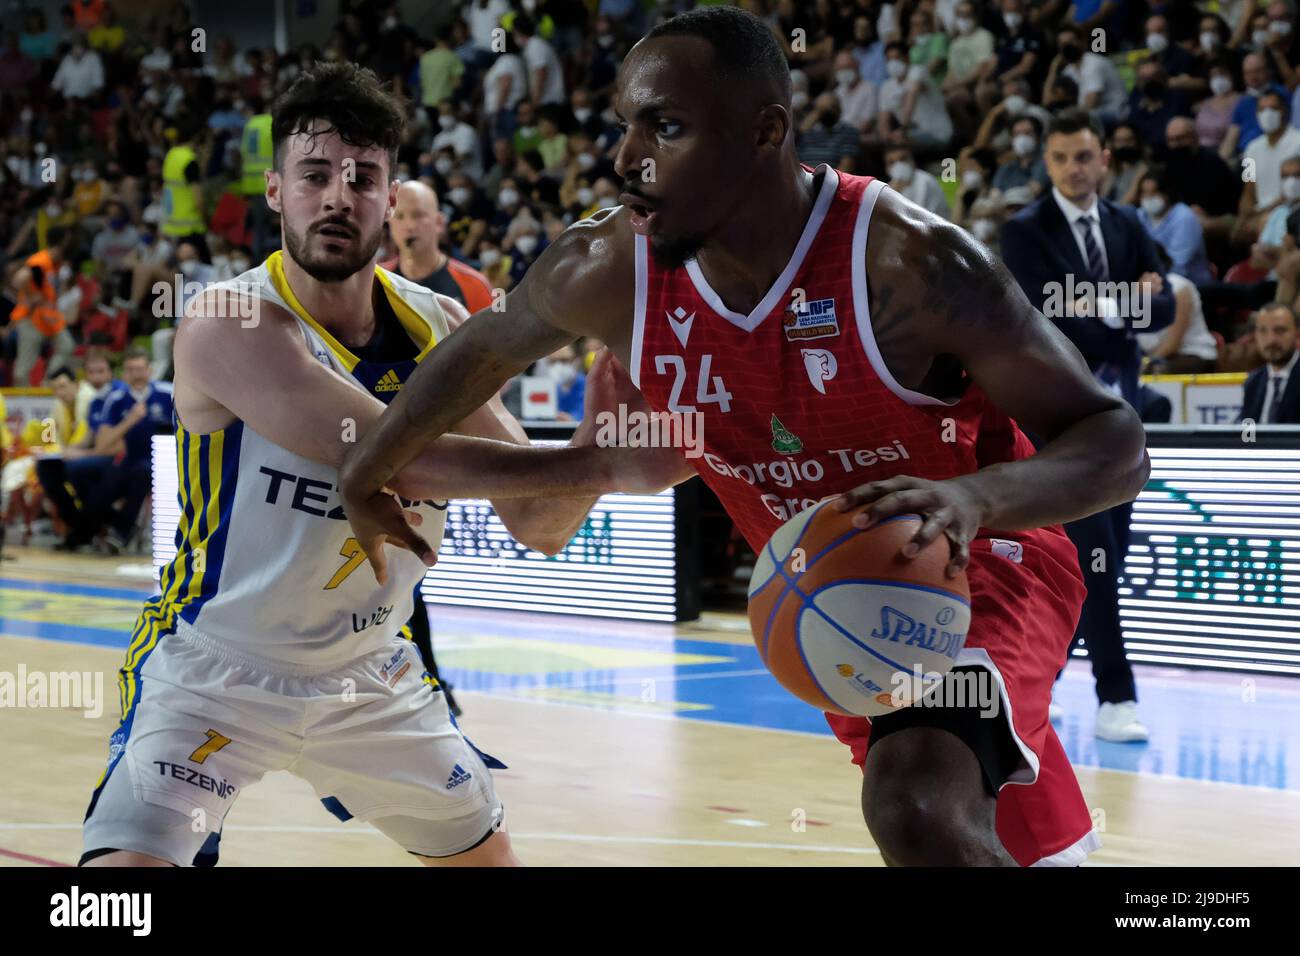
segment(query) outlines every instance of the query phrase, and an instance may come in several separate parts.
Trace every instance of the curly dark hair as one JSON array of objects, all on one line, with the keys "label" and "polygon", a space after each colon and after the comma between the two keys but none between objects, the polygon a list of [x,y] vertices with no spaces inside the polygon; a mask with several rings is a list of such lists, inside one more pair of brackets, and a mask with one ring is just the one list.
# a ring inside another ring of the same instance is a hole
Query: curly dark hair
[{"label": "curly dark hair", "polygon": [[309,135],[314,136],[336,132],[346,144],[363,147],[378,146],[387,150],[390,172],[395,169],[398,148],[403,139],[406,125],[406,103],[403,97],[385,88],[373,71],[350,62],[321,62],[302,72],[271,105],[274,166],[279,173],[283,171],[283,146],[293,135],[312,129],[313,121],[324,121]]}]

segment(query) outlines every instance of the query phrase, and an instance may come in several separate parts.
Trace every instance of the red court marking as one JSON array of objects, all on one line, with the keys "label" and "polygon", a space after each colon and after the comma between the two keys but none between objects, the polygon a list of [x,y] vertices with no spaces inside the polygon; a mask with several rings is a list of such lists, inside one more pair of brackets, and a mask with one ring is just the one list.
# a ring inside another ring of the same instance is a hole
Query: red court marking
[{"label": "red court marking", "polygon": [[746,812],[743,808],[739,808],[716,805],[708,805],[707,809],[723,812],[732,813],[737,813]]},{"label": "red court marking", "polygon": [[830,826],[829,822],[810,820],[812,819],[808,819],[804,821],[807,825],[812,826]]},{"label": "red court marking", "polygon": [[0,856],[3,856],[35,864],[56,867],[71,867],[71,864],[50,860],[45,858],[8,850],[0,847]]}]

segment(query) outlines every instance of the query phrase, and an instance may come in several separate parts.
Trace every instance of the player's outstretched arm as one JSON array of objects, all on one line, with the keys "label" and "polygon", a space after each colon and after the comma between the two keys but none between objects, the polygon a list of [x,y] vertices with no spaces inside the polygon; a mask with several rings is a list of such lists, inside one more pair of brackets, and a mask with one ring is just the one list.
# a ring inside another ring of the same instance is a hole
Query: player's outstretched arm
[{"label": "player's outstretched arm", "polygon": [[1022,530],[1078,519],[1137,497],[1151,470],[1141,421],[1129,405],[1097,384],[1076,348],[1028,301],[1005,267],[972,235],[885,191],[874,210],[867,252],[874,326],[885,354],[900,340],[927,356],[953,355],[998,408],[1047,442],[1028,459],[994,465],[949,481],[935,482],[903,476],[862,486],[845,496],[841,508],[872,504],[856,521],[863,524],[896,514],[920,511],[928,516],[914,541],[918,548],[945,533],[954,545],[953,573],[968,561],[967,545],[979,528]]},{"label": "player's outstretched arm", "polygon": [[[481,310],[429,353],[372,430],[348,452],[340,472],[340,491],[348,517],[359,541],[412,540],[413,534],[381,494],[419,453],[489,400],[509,378],[580,335],[590,334],[610,342],[610,324],[630,314],[633,271],[630,252],[610,241],[611,225],[602,220],[575,225],[550,245],[517,286],[502,301],[503,308]],[[567,494],[578,497],[589,493],[589,482],[576,482]],[[366,547],[375,565],[376,551]]]},{"label": "player's outstretched arm", "polygon": [[[352,444],[372,430],[385,409],[382,403],[316,360],[306,348],[297,323],[287,311],[267,302],[231,301],[226,290],[210,290],[189,308],[175,339],[178,414],[187,427],[201,431],[216,430],[237,418],[269,440],[303,457],[337,467]],[[644,480],[627,468],[619,468],[620,449],[524,447],[508,436],[501,441],[458,434],[444,436],[420,452],[393,478],[394,490],[409,498],[504,498],[590,496],[616,490],[642,490]],[[402,541],[432,562],[431,548],[408,527]],[[401,509],[390,495],[384,497],[400,519]],[[238,317],[252,314],[257,320],[246,324]]]}]

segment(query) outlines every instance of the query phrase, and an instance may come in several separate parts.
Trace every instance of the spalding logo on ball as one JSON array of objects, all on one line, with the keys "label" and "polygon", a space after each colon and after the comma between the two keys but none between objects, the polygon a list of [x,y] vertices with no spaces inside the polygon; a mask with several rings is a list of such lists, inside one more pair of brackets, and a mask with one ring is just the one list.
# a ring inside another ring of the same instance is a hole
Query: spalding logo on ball
[{"label": "spalding logo on ball", "polygon": [[964,573],[949,579],[944,572],[951,559],[948,539],[942,535],[910,560],[899,553],[923,522],[918,514],[889,518],[865,530],[852,526],[853,512],[839,512],[831,506],[832,497],[796,515],[777,529],[760,553],[750,583],[748,613],[755,641],[765,665],[787,691],[819,709],[844,715],[874,717],[911,705],[940,684],[964,645],[970,618],[969,586]]}]

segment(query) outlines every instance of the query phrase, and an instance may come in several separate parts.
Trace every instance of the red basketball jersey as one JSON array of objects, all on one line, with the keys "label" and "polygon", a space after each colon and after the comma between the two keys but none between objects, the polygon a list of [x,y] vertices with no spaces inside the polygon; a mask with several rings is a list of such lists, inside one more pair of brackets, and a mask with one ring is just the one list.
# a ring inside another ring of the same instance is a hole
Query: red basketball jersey
[{"label": "red basketball jersey", "polygon": [[[824,168],[820,192],[794,254],[773,287],[749,316],[732,312],[711,288],[695,260],[670,271],[656,264],[644,237],[636,236],[637,302],[632,360],[632,376],[653,409],[698,414],[705,453],[692,461],[756,552],[785,520],[827,496],[900,473],[939,481],[968,473],[994,462],[1026,457],[1034,448],[1011,420],[997,411],[973,385],[959,401],[949,404],[901,386],[883,363],[872,332],[865,262],[870,215],[883,182]],[[1058,526],[1038,531],[999,534],[1009,545],[1033,536],[1073,562],[1072,547]]]},{"label": "red basketball jersey", "polygon": [[[822,499],[865,483],[902,474],[935,480],[954,478],[990,464],[1027,457],[1035,451],[1025,435],[972,384],[958,401],[947,402],[904,388],[884,365],[871,328],[865,254],[872,210],[884,183],[822,167],[820,192],[793,255],[775,284],[749,316],[731,312],[711,288],[696,261],[671,271],[655,264],[645,237],[635,236],[636,292],[631,374],[653,410],[698,414],[704,453],[691,461],[757,552],[786,519]],[[1017,785],[998,805],[998,832],[1009,851],[1021,864],[1077,864],[1097,843],[1086,804],[1047,716],[1052,679],[1064,662],[1085,592],[1075,549],[1059,525],[1026,532],[980,530],[970,549],[971,626],[956,664],[981,666],[995,673],[1025,765],[1007,781]],[[855,763],[864,764],[871,732],[867,719],[826,715],[837,736],[852,747]]]}]

